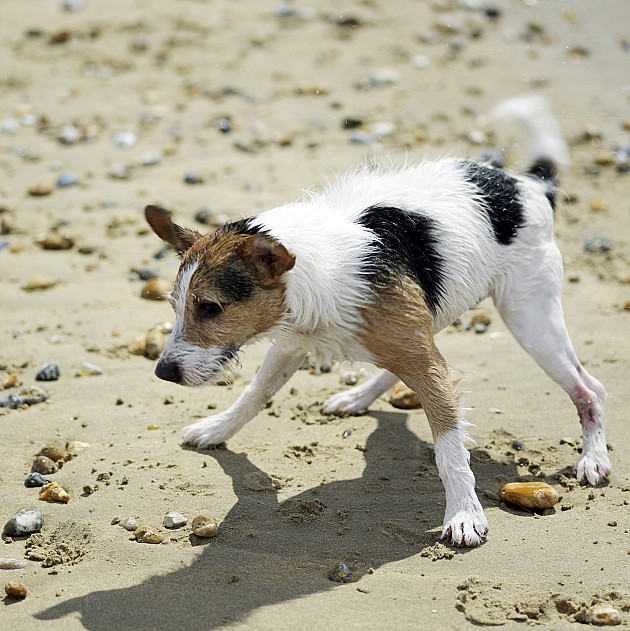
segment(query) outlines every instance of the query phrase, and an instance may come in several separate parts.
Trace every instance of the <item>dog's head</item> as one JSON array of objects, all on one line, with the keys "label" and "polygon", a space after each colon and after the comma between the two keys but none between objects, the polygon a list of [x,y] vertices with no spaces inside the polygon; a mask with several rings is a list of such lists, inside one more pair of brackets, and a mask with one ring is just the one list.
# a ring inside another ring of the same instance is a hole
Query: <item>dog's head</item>
[{"label": "dog's head", "polygon": [[156,234],[175,248],[182,260],[170,297],[176,316],[174,328],[160,357],[155,372],[159,378],[190,386],[201,385],[219,377],[236,357],[241,346],[250,340],[270,330],[282,321],[286,310],[284,302],[285,288],[282,275],[294,267],[295,258],[281,243],[262,232],[246,220],[227,224],[207,236],[173,223],[169,211],[153,206],[147,206],[145,210],[146,219]]}]

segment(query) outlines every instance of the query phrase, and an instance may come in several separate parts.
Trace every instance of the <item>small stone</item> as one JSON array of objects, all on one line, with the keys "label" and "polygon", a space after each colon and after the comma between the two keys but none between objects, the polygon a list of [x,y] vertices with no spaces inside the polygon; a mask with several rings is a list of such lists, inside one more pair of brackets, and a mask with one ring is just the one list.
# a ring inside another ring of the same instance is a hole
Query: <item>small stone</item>
[{"label": "small stone", "polygon": [[150,331],[146,337],[144,355],[150,359],[157,359],[160,355],[165,346],[166,340],[165,336],[160,329],[157,328]]},{"label": "small stone", "polygon": [[159,273],[158,269],[153,267],[144,267],[140,268],[132,268],[131,272],[134,277],[130,276],[130,278],[134,279],[136,278],[140,280],[147,281],[158,277]]},{"label": "small stone", "polygon": [[91,446],[87,442],[79,441],[70,441],[66,446],[66,454],[67,452],[66,460],[70,460],[78,456],[84,451]]},{"label": "small stone", "polygon": [[127,517],[122,519],[118,523],[118,525],[124,528],[129,531],[136,531],[139,527],[137,520],[131,517]]},{"label": "small stone", "polygon": [[328,576],[329,580],[335,582],[346,583],[350,582],[352,578],[352,574],[350,570],[347,565],[342,562],[338,562],[333,566],[329,572]]},{"label": "small stone", "polygon": [[359,379],[359,373],[352,371],[342,373],[340,381],[344,385],[354,386],[358,383]]},{"label": "small stone", "polygon": [[60,371],[58,365],[51,363],[46,363],[38,369],[36,376],[36,381],[54,381],[58,380],[60,375]]},{"label": "small stone", "polygon": [[546,509],[551,508],[557,503],[560,498],[559,493],[551,486],[542,482],[519,482],[505,484],[499,491],[499,496],[501,500],[507,503],[514,504],[530,509]]},{"label": "small stone", "polygon": [[41,487],[51,482],[52,481],[46,478],[41,474],[37,472],[33,472],[27,476],[24,483],[27,488],[32,488]]},{"label": "small stone", "polygon": [[165,515],[163,522],[165,527],[170,529],[177,528],[187,525],[188,519],[180,513],[172,511]]},{"label": "small stone", "polygon": [[18,121],[14,119],[10,118],[6,118],[1,121],[0,126],[0,130],[4,133],[9,135],[13,135],[17,134],[20,130],[20,126]]},{"label": "small stone", "polygon": [[127,180],[131,177],[133,170],[133,165],[126,163],[116,163],[109,168],[107,172],[107,176],[111,179],[120,180]]},{"label": "small stone", "polygon": [[10,409],[18,409],[22,407],[25,403],[19,396],[13,393],[9,393],[11,394],[6,395],[0,399],[0,407],[6,407]]},{"label": "small stone", "polygon": [[70,497],[67,491],[56,482],[52,482],[43,486],[39,493],[39,499],[45,501],[63,503],[68,503]]},{"label": "small stone", "polygon": [[123,148],[130,148],[134,146],[137,142],[137,135],[132,131],[127,130],[123,130],[115,133],[112,137],[112,142],[117,146]]},{"label": "small stone", "polygon": [[60,446],[48,443],[39,451],[38,456],[43,456],[47,457],[56,463],[61,460],[65,460],[68,456],[66,449]]},{"label": "small stone", "polygon": [[24,599],[27,594],[27,589],[20,583],[16,581],[9,581],[5,586],[5,591],[8,597],[19,599]]},{"label": "small stone", "polygon": [[511,444],[512,448],[518,451],[524,449],[525,445],[523,441],[516,439],[514,440],[513,440]]},{"label": "small stone", "polygon": [[27,292],[43,290],[51,288],[55,286],[60,282],[59,279],[53,277],[42,275],[38,275],[33,278],[27,281],[21,285],[22,289]]},{"label": "small stone", "polygon": [[0,558],[0,569],[21,569],[27,567],[28,563],[25,561],[12,558]]},{"label": "small stone", "polygon": [[3,387],[6,388],[11,388],[18,384],[18,378],[16,373],[11,373],[5,380],[3,383]]},{"label": "small stone", "polygon": [[140,164],[143,166],[152,166],[158,164],[162,161],[163,157],[163,152],[158,150],[143,153],[140,159]]},{"label": "small stone", "polygon": [[134,532],[134,537],[137,541],[141,543],[158,544],[163,541],[163,536],[146,526],[139,526]]},{"label": "small stone", "polygon": [[491,323],[491,318],[485,313],[481,312],[477,312],[472,316],[470,321],[472,325],[477,324],[477,323],[483,325],[487,328]]},{"label": "small stone", "polygon": [[53,187],[49,183],[45,182],[39,182],[29,187],[28,192],[30,196],[38,197],[50,195],[53,191]]},{"label": "small stone", "polygon": [[389,403],[394,407],[400,409],[418,409],[422,407],[420,399],[415,392],[403,384],[399,384],[390,391]]},{"label": "small stone", "polygon": [[581,621],[585,623],[597,626],[615,626],[621,624],[621,618],[619,612],[607,603],[597,603],[586,610],[581,617]]},{"label": "small stone", "polygon": [[153,278],[146,282],[141,291],[140,296],[142,298],[150,300],[166,300],[166,295],[171,289],[171,284],[166,281],[166,280],[158,278]]},{"label": "small stone", "polygon": [[204,182],[203,178],[197,174],[193,172],[187,172],[184,177],[184,182],[187,184],[193,185],[200,184]]},{"label": "small stone", "polygon": [[70,249],[74,246],[75,242],[74,236],[70,233],[51,233],[36,242],[45,250],[65,250]]},{"label": "small stone", "polygon": [[423,55],[416,55],[411,58],[411,65],[417,69],[424,70],[430,67],[430,59]]},{"label": "small stone", "polygon": [[193,533],[199,537],[208,538],[216,536],[218,529],[216,521],[204,516],[198,516],[193,519],[191,526]]},{"label": "small stone", "polygon": [[83,135],[80,129],[72,124],[62,126],[57,133],[57,139],[63,144],[74,144],[78,142],[82,139]]},{"label": "small stone", "polygon": [[589,252],[594,253],[604,253],[609,251],[613,248],[613,243],[612,239],[606,236],[594,236],[586,239],[584,243],[584,249]]},{"label": "small stone", "polygon": [[196,212],[194,217],[197,222],[204,225],[214,226],[218,224],[216,224],[216,220],[214,214],[210,209],[206,208],[202,208]]},{"label": "small stone", "polygon": [[28,405],[32,405],[43,402],[48,399],[48,394],[41,388],[36,385],[22,387],[17,393],[20,398]]},{"label": "small stone", "polygon": [[100,367],[95,365],[88,362],[82,362],[80,369],[79,376],[93,376],[102,375],[104,371]]},{"label": "small stone", "polygon": [[73,186],[79,184],[79,178],[77,174],[71,171],[63,171],[58,175],[56,183],[57,187],[62,188]]},{"label": "small stone", "polygon": [[592,200],[589,204],[589,209],[593,211],[598,212],[606,209],[606,203],[603,199],[599,198]]},{"label": "small stone", "polygon": [[45,456],[37,456],[33,462],[32,467],[32,473],[39,473],[43,475],[51,474],[57,472],[59,467],[54,461],[49,458]]},{"label": "small stone", "polygon": [[41,531],[43,524],[43,516],[40,510],[32,506],[23,508],[19,511],[5,524],[3,532],[7,535],[12,536],[20,536],[35,533]]}]

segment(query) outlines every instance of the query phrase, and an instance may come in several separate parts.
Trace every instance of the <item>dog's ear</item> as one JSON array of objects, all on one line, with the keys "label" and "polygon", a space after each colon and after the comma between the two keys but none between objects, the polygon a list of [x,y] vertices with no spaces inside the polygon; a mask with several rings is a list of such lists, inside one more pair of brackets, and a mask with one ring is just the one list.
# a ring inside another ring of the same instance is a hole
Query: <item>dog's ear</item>
[{"label": "dog's ear", "polygon": [[172,222],[170,212],[157,206],[150,205],[145,208],[145,216],[147,221],[155,233],[163,240],[167,243],[173,246],[180,255],[190,248],[193,243],[203,235],[196,231],[182,227]]},{"label": "dog's ear", "polygon": [[254,235],[241,243],[238,247],[238,254],[245,263],[253,265],[259,275],[259,279],[263,286],[269,287],[275,285],[283,273],[292,269],[295,264],[295,256],[291,253],[279,242],[274,239],[264,235]]}]

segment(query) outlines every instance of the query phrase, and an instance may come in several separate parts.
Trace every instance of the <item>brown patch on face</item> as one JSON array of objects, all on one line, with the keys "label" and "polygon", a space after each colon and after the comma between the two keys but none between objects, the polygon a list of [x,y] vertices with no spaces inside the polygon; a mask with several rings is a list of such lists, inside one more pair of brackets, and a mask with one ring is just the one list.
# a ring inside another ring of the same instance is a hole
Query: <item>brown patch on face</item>
[{"label": "brown patch on face", "polygon": [[[285,287],[280,278],[281,274],[292,267],[295,258],[282,245],[266,236],[246,234],[221,229],[214,233],[200,238],[185,253],[175,285],[173,297],[176,303],[184,306],[183,312],[177,314],[184,319],[183,336],[186,342],[202,348],[219,347],[228,348],[234,351],[253,338],[268,331],[278,324],[286,312],[284,303]],[[187,288],[181,288],[180,278],[182,271],[196,263],[197,267],[191,277]],[[257,255],[261,239],[265,239],[265,255]],[[185,297],[178,294],[186,290]]]},{"label": "brown patch on face", "polygon": [[455,427],[459,420],[459,409],[452,381],[449,376],[445,360],[435,345],[432,330],[433,317],[427,305],[421,288],[411,279],[405,277],[381,290],[377,300],[363,310],[365,327],[360,336],[361,342],[372,355],[376,364],[392,372],[419,396],[428,419],[434,439]]}]

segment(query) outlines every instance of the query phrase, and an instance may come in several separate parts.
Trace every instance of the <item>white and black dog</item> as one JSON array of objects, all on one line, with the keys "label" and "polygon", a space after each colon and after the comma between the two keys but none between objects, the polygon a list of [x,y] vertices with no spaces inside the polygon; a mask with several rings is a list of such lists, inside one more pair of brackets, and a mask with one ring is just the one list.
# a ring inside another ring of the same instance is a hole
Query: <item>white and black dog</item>
[{"label": "white and black dog", "polygon": [[577,408],[583,431],[583,450],[576,467],[578,480],[597,486],[611,471],[604,432],[604,387],[584,370],[575,354],[565,325],[561,301],[562,260],[553,235],[553,212],[557,166],[566,161],[567,148],[544,101],[535,97],[521,97],[502,103],[499,113],[525,122],[530,138],[530,170],[519,177],[487,165],[453,158],[390,169],[363,167],[304,199],[222,227],[207,236],[172,223],[169,212],[149,205],[145,216],[156,234],[176,249],[182,260],[170,298],[176,313],[175,326],[156,367],[157,377],[193,387],[219,378],[245,343],[265,335],[273,340],[257,375],[229,409],[184,428],[185,441],[200,447],[218,444],[232,437],[297,370],[309,352],[321,358],[372,362],[383,370],[364,384],[329,398],[323,409],[332,415],[362,411],[399,380],[418,393],[433,433],[437,466],[446,491],[446,511],[441,535],[468,547],[481,544],[488,525],[474,488],[475,480],[469,465],[465,426],[444,358],[434,344],[434,335],[488,295],[520,344],[569,395]]}]

